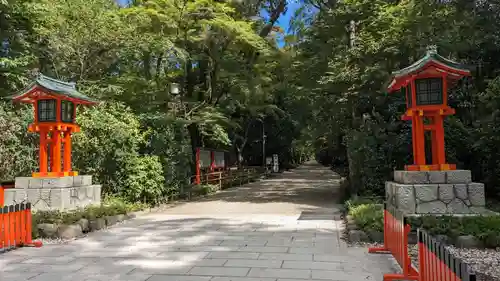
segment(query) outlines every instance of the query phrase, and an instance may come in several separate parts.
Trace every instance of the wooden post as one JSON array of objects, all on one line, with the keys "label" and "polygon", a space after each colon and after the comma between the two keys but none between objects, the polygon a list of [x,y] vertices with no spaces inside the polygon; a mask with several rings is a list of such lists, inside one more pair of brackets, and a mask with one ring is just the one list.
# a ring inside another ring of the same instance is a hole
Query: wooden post
[{"label": "wooden post", "polygon": [[198,186],[201,182],[201,176],[200,159],[200,148],[196,148],[196,164],[195,162],[196,168],[196,177],[195,182]]},{"label": "wooden post", "polygon": [[436,125],[435,128],[435,135],[437,163],[435,163],[440,165],[445,164],[446,161],[445,156],[445,150],[444,131],[443,116],[438,114],[435,118]]},{"label": "wooden post", "polygon": [[47,132],[44,130],[40,130],[40,138],[39,157],[39,167],[40,173],[44,173],[48,172],[48,165],[47,140]]},{"label": "wooden post", "polygon": [[71,170],[71,152],[72,146],[71,135],[71,131],[66,131],[64,134],[64,157],[63,166],[64,172],[70,172]]},{"label": "wooden post", "polygon": [[[3,186],[0,186],[0,208],[4,206],[4,190]],[[0,230],[2,226],[0,222]],[[1,240],[0,238],[0,242],[1,244]],[[0,231],[1,233],[1,229]]]},{"label": "wooden post", "polygon": [[61,172],[61,135],[60,131],[56,130],[55,129],[52,133],[51,143],[52,149],[52,154],[51,163],[52,167],[51,172],[53,172],[57,173]]},{"label": "wooden post", "polygon": [[222,172],[219,172],[219,190],[222,190]]},{"label": "wooden post", "polygon": [[215,153],[214,151],[210,151],[210,160],[211,158],[210,168],[209,168],[212,173],[214,171],[215,163]]}]

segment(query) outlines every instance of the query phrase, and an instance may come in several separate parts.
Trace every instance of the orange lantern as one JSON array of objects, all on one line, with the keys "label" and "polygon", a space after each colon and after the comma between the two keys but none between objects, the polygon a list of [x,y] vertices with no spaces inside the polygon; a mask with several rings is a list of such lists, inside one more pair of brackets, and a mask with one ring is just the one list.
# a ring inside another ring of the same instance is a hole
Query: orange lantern
[{"label": "orange lantern", "polygon": [[[402,117],[403,120],[411,120],[412,124],[412,140],[414,161],[413,165],[406,165],[404,170],[413,171],[429,171],[456,170],[456,165],[446,163],[443,120],[445,116],[454,114],[455,110],[448,106],[447,95],[448,89],[460,79],[466,76],[471,76],[470,71],[457,63],[438,55],[435,45],[428,48],[425,56],[413,64],[401,70],[396,71],[392,73],[388,91],[390,93],[400,90],[405,94],[407,109],[405,113]],[[430,131],[431,135],[432,163],[427,164],[425,154],[425,131]]]}]

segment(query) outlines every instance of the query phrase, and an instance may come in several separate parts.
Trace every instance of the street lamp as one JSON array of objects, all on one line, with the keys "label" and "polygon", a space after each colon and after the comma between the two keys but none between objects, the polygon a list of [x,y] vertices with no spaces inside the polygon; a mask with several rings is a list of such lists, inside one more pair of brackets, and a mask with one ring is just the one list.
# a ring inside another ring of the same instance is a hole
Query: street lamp
[{"label": "street lamp", "polygon": [[178,83],[171,83],[170,88],[170,92],[173,96],[177,96],[180,92],[180,87]]}]

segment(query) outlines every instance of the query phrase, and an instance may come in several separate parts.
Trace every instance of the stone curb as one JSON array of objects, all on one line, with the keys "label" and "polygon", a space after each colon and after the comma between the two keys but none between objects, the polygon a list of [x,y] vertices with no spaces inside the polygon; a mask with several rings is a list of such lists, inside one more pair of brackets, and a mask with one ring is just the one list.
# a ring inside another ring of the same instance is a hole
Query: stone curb
[{"label": "stone curb", "polygon": [[40,234],[40,238],[44,239],[47,238],[58,238],[67,240],[82,237],[86,234],[101,230],[112,226],[122,222],[131,220],[145,213],[144,211],[138,211],[134,212],[131,212],[127,214],[120,214],[111,216],[107,216],[89,220],[83,218],[72,224],[59,224],[41,223],[36,226]]}]

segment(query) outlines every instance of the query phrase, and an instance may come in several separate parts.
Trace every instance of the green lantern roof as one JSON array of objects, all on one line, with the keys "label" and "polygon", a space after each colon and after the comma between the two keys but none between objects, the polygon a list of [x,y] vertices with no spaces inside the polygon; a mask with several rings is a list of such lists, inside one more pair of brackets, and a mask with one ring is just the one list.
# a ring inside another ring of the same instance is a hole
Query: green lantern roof
[{"label": "green lantern roof", "polygon": [[434,72],[438,71],[447,75],[447,77],[453,80],[457,80],[465,76],[470,76],[471,74],[469,70],[465,66],[441,56],[437,53],[436,46],[428,46],[425,56],[411,65],[403,69],[391,73],[391,76],[386,85],[388,93],[394,92],[398,90],[407,83],[407,79],[412,75],[417,74],[428,69],[428,66],[436,68]]},{"label": "green lantern roof", "polygon": [[78,103],[92,104],[96,103],[96,101],[77,91],[76,88],[76,84],[73,82],[66,82],[49,77],[42,74],[40,74],[37,78],[24,89],[18,93],[9,97],[10,98],[17,101],[30,101],[34,99],[31,95],[34,88],[42,88],[48,93],[63,96],[71,99]]},{"label": "green lantern roof", "polygon": [[399,77],[408,75],[416,72],[423,68],[428,62],[434,61],[447,67],[458,72],[465,72],[470,73],[470,71],[464,66],[458,63],[443,57],[437,53],[437,49],[436,46],[428,46],[425,56],[411,65],[403,69],[392,72],[392,77]]}]

